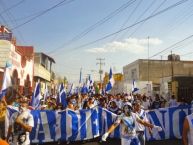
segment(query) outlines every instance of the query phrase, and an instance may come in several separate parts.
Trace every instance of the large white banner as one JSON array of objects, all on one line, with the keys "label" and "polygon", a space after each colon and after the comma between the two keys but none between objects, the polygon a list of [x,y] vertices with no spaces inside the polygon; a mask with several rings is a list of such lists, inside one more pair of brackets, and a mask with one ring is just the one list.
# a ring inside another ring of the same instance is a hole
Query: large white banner
[{"label": "large white banner", "polygon": [[[117,116],[111,112],[105,109],[99,107],[95,107],[95,108],[87,110],[80,110],[76,111],[68,110],[60,112],[44,110],[40,111],[41,110],[35,110],[31,111],[34,118],[35,125],[30,134],[30,138],[33,143],[53,142],[58,140],[65,141],[74,141],[91,139],[99,136],[104,134],[107,130],[113,123],[116,120]],[[182,132],[183,123],[185,116],[193,112],[191,106],[177,106],[179,107],[167,108],[161,108],[156,110],[150,111],[147,114],[150,122],[163,128],[161,132],[154,130],[153,135],[150,135],[146,130],[146,136],[147,140],[161,140],[168,139],[181,138]],[[120,127],[117,127],[113,133],[111,133],[110,137],[120,138]],[[8,107],[9,117],[12,111]]]}]

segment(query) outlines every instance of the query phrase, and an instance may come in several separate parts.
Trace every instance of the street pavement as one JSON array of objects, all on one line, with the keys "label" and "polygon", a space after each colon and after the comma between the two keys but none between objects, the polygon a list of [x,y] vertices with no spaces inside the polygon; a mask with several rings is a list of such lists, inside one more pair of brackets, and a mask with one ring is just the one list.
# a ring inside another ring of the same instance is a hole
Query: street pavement
[{"label": "street pavement", "polygon": [[[69,143],[63,142],[59,144],[61,145],[121,145],[121,143],[120,139],[107,139],[107,141],[105,142],[100,142],[100,141],[96,139],[94,140],[87,141],[81,142],[83,141],[79,142],[73,142]],[[168,140],[156,141],[146,142],[146,145],[183,145],[182,140],[178,140],[177,139],[173,140]],[[53,143],[54,142],[50,143],[44,143],[44,145],[58,145],[58,143]],[[36,145],[38,144],[33,144]]]}]

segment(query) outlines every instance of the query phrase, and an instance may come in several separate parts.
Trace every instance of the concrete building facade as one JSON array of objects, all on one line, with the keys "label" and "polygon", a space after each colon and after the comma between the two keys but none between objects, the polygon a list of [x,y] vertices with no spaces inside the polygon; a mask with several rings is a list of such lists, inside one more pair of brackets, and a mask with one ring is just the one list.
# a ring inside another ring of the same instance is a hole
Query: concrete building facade
[{"label": "concrete building facade", "polygon": [[163,87],[161,87],[163,82],[164,83],[167,84],[168,82],[172,82],[174,79],[174,77],[185,76],[193,76],[193,61],[180,61],[180,59],[157,60],[140,59],[139,59],[123,67],[124,84],[128,84],[129,83],[133,81],[131,80],[135,80],[140,83],[146,81],[148,85],[148,83],[152,84],[152,92],[157,93],[159,93]]},{"label": "concrete building facade", "polygon": [[38,81],[42,82],[41,83],[41,90],[43,94],[44,92],[45,86],[47,85],[50,91],[55,91],[53,90],[54,88],[54,79],[55,75],[52,69],[52,67],[55,62],[55,60],[51,57],[41,52],[42,53],[35,53],[34,60],[34,83]]},{"label": "concrete building facade", "polygon": [[4,72],[3,70],[7,62],[11,64],[11,67],[10,72],[12,80],[13,88],[17,90],[22,94],[28,94],[32,92],[33,73],[34,59],[34,50],[33,46],[19,46],[16,44],[16,40],[13,36],[11,32],[4,26],[0,26],[0,67],[2,71],[0,71],[0,89],[2,85],[3,76]]}]

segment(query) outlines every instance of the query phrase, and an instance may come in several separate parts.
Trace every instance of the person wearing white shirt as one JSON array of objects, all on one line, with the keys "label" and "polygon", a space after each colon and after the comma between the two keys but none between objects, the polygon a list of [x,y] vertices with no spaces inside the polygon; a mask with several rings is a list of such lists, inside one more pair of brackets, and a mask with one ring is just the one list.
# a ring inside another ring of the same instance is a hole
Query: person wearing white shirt
[{"label": "person wearing white shirt", "polygon": [[144,96],[142,101],[142,105],[144,110],[148,110],[150,108],[150,104],[149,99],[148,101],[146,96]]},{"label": "person wearing white shirt", "polygon": [[187,116],[186,117],[184,121],[183,128],[182,137],[184,145],[193,145],[193,113]]},{"label": "person wearing white shirt", "polygon": [[17,112],[13,113],[10,119],[8,133],[7,138],[6,138],[8,142],[11,134],[11,133],[13,134],[13,138],[11,142],[10,141],[10,145],[30,145],[29,133],[32,131],[32,127],[34,127],[34,120],[32,114],[31,115],[30,110],[27,109],[28,105],[28,101],[26,97],[25,96],[21,102],[20,100],[20,103],[19,112]]},{"label": "person wearing white shirt", "polygon": [[123,114],[120,115],[115,122],[109,129],[102,137],[102,141],[106,141],[106,139],[113,130],[119,125],[121,125],[121,144],[124,145],[140,145],[140,143],[137,136],[136,131],[136,122],[138,122],[142,124],[151,128],[157,128],[158,130],[162,130],[162,128],[158,126],[156,126],[140,119],[137,114],[132,112],[132,106],[129,102],[123,106]]},{"label": "person wearing white shirt", "polygon": [[178,105],[177,100],[176,100],[174,95],[172,95],[170,100],[169,101],[169,107],[174,107]]},{"label": "person wearing white shirt", "polygon": [[[138,116],[141,120],[148,122],[149,122],[147,118],[147,114],[146,114],[145,110],[141,109],[141,102],[138,100],[136,100],[133,104],[134,111]],[[137,122],[136,123],[136,132],[138,136],[139,142],[140,140],[140,145],[145,145],[145,131],[144,133],[145,129],[145,126]],[[149,129],[148,127],[149,131],[151,131],[150,128]]]}]

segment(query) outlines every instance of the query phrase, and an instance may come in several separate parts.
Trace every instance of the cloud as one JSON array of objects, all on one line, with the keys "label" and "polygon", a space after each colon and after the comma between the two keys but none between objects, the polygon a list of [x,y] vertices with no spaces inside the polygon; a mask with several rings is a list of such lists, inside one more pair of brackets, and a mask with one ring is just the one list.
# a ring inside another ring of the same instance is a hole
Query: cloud
[{"label": "cloud", "polygon": [[[94,48],[88,49],[85,51],[92,53],[110,53],[108,52],[113,53],[123,51],[134,53],[138,53],[143,52],[147,49],[148,41],[147,39],[128,38],[122,41],[114,41],[110,43],[105,44],[104,46],[99,48]],[[154,46],[162,44],[162,40],[161,40],[157,38],[150,38],[149,41],[149,46],[154,45]]]}]

